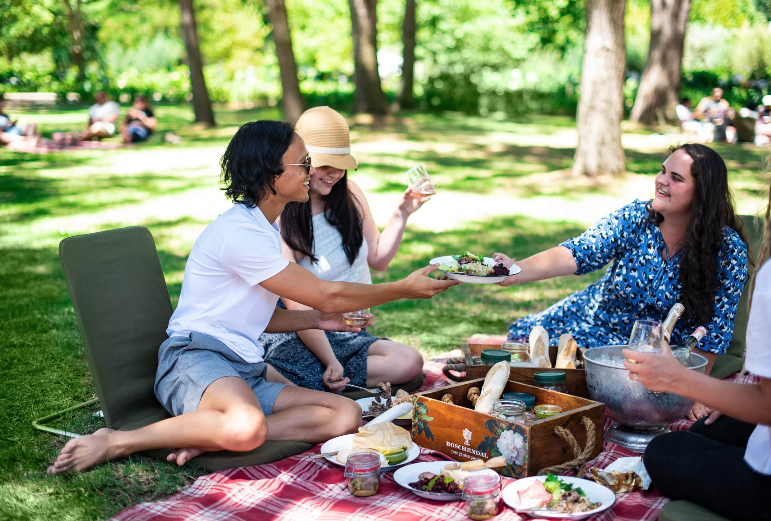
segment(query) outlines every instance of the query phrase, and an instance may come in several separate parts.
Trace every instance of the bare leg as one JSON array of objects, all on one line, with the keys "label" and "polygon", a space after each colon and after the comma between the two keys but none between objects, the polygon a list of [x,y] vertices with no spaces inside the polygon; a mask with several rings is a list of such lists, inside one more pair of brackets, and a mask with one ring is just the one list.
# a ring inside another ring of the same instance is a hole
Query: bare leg
[{"label": "bare leg", "polygon": [[97,139],[97,140],[111,136],[106,129],[93,125],[85,130],[82,134],[82,140],[87,140]]},{"label": "bare leg", "polygon": [[267,436],[267,424],[257,399],[252,390],[240,377],[225,377],[214,382],[205,390],[197,411],[164,420],[136,430],[128,431],[117,431],[103,429],[92,435],[70,440],[65,446],[56,462],[48,469],[48,473],[53,474],[70,471],[78,471],[140,451],[159,448],[194,447],[203,451],[231,450],[238,451],[252,450],[262,444]]},{"label": "bare leg", "polygon": [[78,471],[140,451],[159,448],[186,447],[175,452],[172,457],[180,465],[204,451],[230,450],[235,451],[248,451],[260,446],[268,438],[311,442],[315,443],[356,430],[361,424],[361,410],[355,402],[336,395],[289,386],[281,391],[274,405],[274,413],[266,418],[253,391],[240,377],[226,377],[215,381],[205,391],[196,411],[167,419],[133,431],[118,431],[103,429],[91,435],[71,440],[66,444],[57,460],[48,470],[49,474]]},{"label": "bare leg", "polygon": [[393,384],[405,383],[419,376],[423,367],[423,357],[414,347],[401,343],[388,340],[378,340],[369,347],[367,362],[367,386],[374,386],[381,382],[389,382]]},{"label": "bare leg", "polygon": [[272,366],[270,364],[266,364],[267,368],[266,380],[269,382],[278,383],[282,383],[293,386],[297,385],[287,378]]},{"label": "bare leg", "polygon": [[310,443],[321,443],[338,436],[356,432],[361,425],[361,407],[352,400],[335,394],[307,389],[292,385],[282,390],[273,406],[273,414],[267,416],[268,440],[283,440],[302,441]]},{"label": "bare leg", "polygon": [[[361,408],[350,399],[334,394],[306,389],[292,385],[282,390],[273,406],[273,414],[266,416],[268,430],[267,439],[274,440],[302,441],[310,443],[320,443],[335,437],[354,432],[361,426]],[[189,448],[175,451],[166,458],[181,465],[200,454],[202,450]],[[202,399],[200,407],[212,405]],[[280,377],[285,378],[274,369]]]}]

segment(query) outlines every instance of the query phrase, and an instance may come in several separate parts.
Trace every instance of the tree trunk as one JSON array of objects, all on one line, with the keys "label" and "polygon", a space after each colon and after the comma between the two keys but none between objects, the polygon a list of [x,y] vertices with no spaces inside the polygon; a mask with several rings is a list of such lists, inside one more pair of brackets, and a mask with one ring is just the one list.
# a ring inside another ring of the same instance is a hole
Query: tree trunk
[{"label": "tree trunk", "polygon": [[399,100],[400,108],[414,108],[414,102],[413,90],[414,78],[415,50],[416,42],[416,6],[415,0],[406,0],[405,16],[403,26],[403,56],[402,79]]},{"label": "tree trunk", "polygon": [[84,25],[81,7],[82,3],[81,0],[63,0],[66,8],[69,24],[68,24],[71,40],[70,55],[72,64],[78,68],[77,79],[78,83],[82,84],[85,80],[84,36]]},{"label": "tree trunk", "polygon": [[282,86],[282,104],[284,112],[284,117],[287,121],[296,122],[302,114],[304,109],[304,101],[300,91],[297,73],[297,67],[293,52],[287,13],[284,0],[267,0],[270,20],[273,27],[273,36],[279,63]]},{"label": "tree trunk", "polygon": [[657,121],[659,113],[667,120],[676,121],[675,107],[678,103],[678,96],[681,80],[681,70],[685,33],[689,14],[690,0],[651,0],[651,31],[649,52],[630,119],[635,122],[650,124]]},{"label": "tree trunk", "polygon": [[196,123],[201,123],[209,127],[216,126],[210,98],[207,90],[203,73],[203,65],[197,35],[196,24],[194,15],[193,0],[180,0],[181,14],[181,30],[184,40],[189,68],[193,99],[193,104]]},{"label": "tree trunk", "polygon": [[355,72],[354,79],[356,87],[354,112],[364,112],[382,116],[388,112],[387,101],[381,86],[378,70],[377,55],[376,0],[349,0],[351,15]]},{"label": "tree trunk", "polygon": [[578,142],[572,171],[574,175],[622,174],[625,169],[625,160],[621,140],[620,124],[623,113],[623,90],[625,67],[625,52],[624,19],[626,0],[586,0],[586,33],[577,121],[578,133]]}]

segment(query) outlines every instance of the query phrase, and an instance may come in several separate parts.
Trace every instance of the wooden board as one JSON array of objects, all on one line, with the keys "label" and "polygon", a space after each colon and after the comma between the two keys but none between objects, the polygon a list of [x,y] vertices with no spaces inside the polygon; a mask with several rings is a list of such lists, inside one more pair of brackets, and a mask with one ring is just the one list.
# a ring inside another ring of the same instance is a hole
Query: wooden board
[{"label": "wooden board", "polygon": [[[536,372],[549,371],[561,371],[566,373],[566,384],[571,395],[577,396],[589,399],[590,398],[586,382],[585,369],[552,369],[521,367],[513,366],[510,371],[510,379],[522,383],[532,385],[534,384],[534,376]],[[463,344],[463,350],[466,363],[466,381],[485,377],[491,366],[486,365],[474,364],[471,357],[479,355],[472,355],[471,344]],[[556,359],[557,346],[550,346],[550,358],[553,365]],[[490,344],[474,344],[478,346],[484,345],[486,349],[500,349],[500,345]],[[583,352],[587,349],[583,348],[579,348],[577,355],[577,360],[583,360]]]},{"label": "wooden board", "polygon": [[[501,473],[516,478],[535,475],[543,468],[563,463],[574,458],[571,447],[555,433],[554,428],[560,426],[569,430],[575,437],[581,447],[585,446],[587,439],[586,429],[580,421],[584,416],[590,419],[595,428],[595,441],[592,450],[591,458],[597,457],[602,449],[605,408],[604,404],[579,397],[551,391],[510,380],[504,392],[525,392],[535,396],[537,404],[545,403],[558,405],[564,409],[560,415],[526,424],[517,424],[474,411],[467,397],[468,390],[472,387],[481,388],[485,379],[477,379],[422,393],[414,397],[412,439],[420,446],[439,451],[457,460],[489,459],[504,454],[500,451],[513,446],[520,447],[508,455],[517,454]],[[453,397],[453,405],[440,400],[447,393]],[[500,443],[505,435],[507,443]],[[516,440],[519,445],[512,445],[512,440]]]}]

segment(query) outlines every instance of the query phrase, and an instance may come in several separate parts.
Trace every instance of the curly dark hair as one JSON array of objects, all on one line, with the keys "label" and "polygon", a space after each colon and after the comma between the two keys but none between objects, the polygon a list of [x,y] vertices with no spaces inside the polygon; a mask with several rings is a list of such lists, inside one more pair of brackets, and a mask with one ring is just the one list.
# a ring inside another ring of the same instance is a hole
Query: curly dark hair
[{"label": "curly dark hair", "polygon": [[[685,308],[684,320],[688,326],[695,326],[707,323],[713,313],[714,299],[719,287],[717,258],[724,236],[724,228],[731,228],[737,232],[742,240],[747,243],[741,221],[736,215],[728,182],[727,166],[721,156],[711,148],[700,144],[686,144],[670,148],[670,155],[681,149],[692,158],[691,173],[695,181],[695,190],[691,218],[680,246],[680,281],[682,285],[681,302]],[[651,203],[648,203],[648,221],[657,225],[664,221],[664,216],[652,209]]]},{"label": "curly dark hair", "polygon": [[[363,241],[362,220],[362,208],[348,187],[347,170],[343,177],[334,185],[325,200],[325,218],[341,233],[343,247],[350,265],[355,261]],[[297,202],[291,202],[286,205],[281,216],[281,231],[282,237],[289,247],[309,257],[314,264],[318,261],[313,252],[314,237],[311,206],[311,199],[303,203]]]},{"label": "curly dark hair", "polygon": [[229,199],[237,203],[242,203],[253,208],[270,193],[275,195],[275,179],[283,173],[282,159],[296,135],[292,123],[278,121],[262,120],[243,124],[233,137],[220,161],[222,181],[226,185],[223,189]]}]

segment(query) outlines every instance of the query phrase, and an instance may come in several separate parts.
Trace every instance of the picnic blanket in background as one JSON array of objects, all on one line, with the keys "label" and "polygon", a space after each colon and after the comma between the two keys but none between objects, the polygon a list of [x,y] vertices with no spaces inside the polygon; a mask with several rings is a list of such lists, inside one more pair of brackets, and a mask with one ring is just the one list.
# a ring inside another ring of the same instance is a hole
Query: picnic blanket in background
[{"label": "picnic blanket in background", "polygon": [[[152,503],[143,503],[122,512],[113,519],[121,521],[136,521],[157,519],[169,521],[187,519],[229,521],[241,520],[314,521],[460,521],[466,519],[462,502],[438,502],[420,498],[394,482],[392,473],[382,474],[380,493],[368,498],[356,498],[347,491],[342,467],[335,466],[322,459],[308,459],[307,455],[319,452],[320,445],[307,452],[270,464],[226,470],[200,477],[188,488],[167,499]],[[660,509],[670,500],[653,489],[617,495],[613,508],[589,519],[593,521],[656,521]],[[447,358],[460,356],[458,350],[425,363],[426,380],[418,392],[439,388],[453,383],[443,376],[441,370]],[[602,453],[586,467],[605,468],[618,458],[639,455],[612,443],[604,442]],[[417,462],[449,460],[444,454],[422,448]],[[529,518],[505,507],[502,513],[494,519],[498,521],[523,521]],[[694,422],[681,420],[669,426],[673,430],[685,430]],[[758,379],[749,374],[735,380],[744,383],[756,383]],[[515,480],[504,477],[503,487]],[[612,421],[606,417],[605,430],[612,425]]]},{"label": "picnic blanket in background", "polygon": [[99,149],[110,150],[122,147],[124,143],[113,141],[82,141],[75,145],[62,145],[48,139],[42,139],[33,147],[31,146],[22,150],[16,150],[28,153],[45,154],[55,152],[64,152],[80,150],[90,150]]}]

